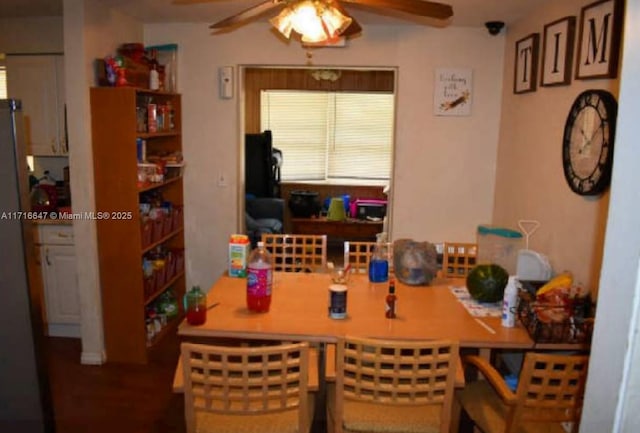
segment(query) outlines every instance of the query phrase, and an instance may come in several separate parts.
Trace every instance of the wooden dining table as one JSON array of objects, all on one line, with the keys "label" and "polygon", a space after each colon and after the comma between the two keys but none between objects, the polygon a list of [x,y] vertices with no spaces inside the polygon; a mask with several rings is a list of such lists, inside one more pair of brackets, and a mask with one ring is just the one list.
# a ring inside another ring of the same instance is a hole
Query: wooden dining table
[{"label": "wooden dining table", "polygon": [[[436,279],[428,286],[412,286],[396,281],[396,319],[385,318],[385,298],[388,292],[388,283],[370,283],[366,274],[352,274],[347,284],[347,314],[345,319],[333,319],[329,317],[329,287],[332,283],[330,273],[293,273],[275,272],[271,303],[268,313],[256,313],[249,311],[246,305],[246,279],[222,275],[207,293],[207,304],[210,308],[204,324],[193,326],[184,321],[179,325],[178,334],[183,340],[202,342],[224,339],[239,340],[304,341],[317,344],[317,370],[314,375],[317,379],[313,386],[318,394],[315,405],[313,433],[326,433],[325,412],[326,381],[331,380],[331,350],[338,339],[347,335],[386,339],[421,340],[445,339],[458,341],[461,348],[476,348],[483,357],[489,358],[492,349],[533,349],[534,343],[520,323],[512,328],[503,328],[498,317],[474,318],[452,292],[451,287],[464,285],[464,279]],[[173,390],[180,392],[182,366],[178,364]],[[464,378],[461,370],[455,386],[464,386]]]},{"label": "wooden dining table", "polygon": [[503,328],[498,317],[473,318],[450,290],[452,285],[464,285],[464,280],[446,279],[433,280],[430,286],[412,286],[396,281],[397,315],[396,319],[386,319],[384,307],[389,285],[385,283],[370,283],[366,275],[351,275],[347,285],[347,317],[343,319],[331,319],[328,314],[330,273],[283,273],[275,272],[270,309],[265,313],[253,313],[248,310],[246,304],[246,279],[224,275],[217,280],[207,293],[207,305],[216,305],[208,311],[206,323],[193,327],[185,321],[179,326],[178,334],[187,340],[196,337],[209,337],[243,339],[259,339],[332,343],[345,335],[389,339],[448,339],[458,341],[461,347],[476,348],[486,353],[492,349],[530,349],[534,347],[534,342],[519,322],[514,328]]}]

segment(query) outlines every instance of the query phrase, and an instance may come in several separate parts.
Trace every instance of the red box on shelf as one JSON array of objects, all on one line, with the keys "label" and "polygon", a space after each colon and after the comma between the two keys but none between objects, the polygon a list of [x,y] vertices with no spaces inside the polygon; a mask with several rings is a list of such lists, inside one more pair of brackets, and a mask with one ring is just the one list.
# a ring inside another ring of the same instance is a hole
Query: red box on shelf
[{"label": "red box on shelf", "polygon": [[164,217],[160,217],[152,220],[151,219],[153,228],[152,243],[158,242],[163,236],[164,222]]},{"label": "red box on shelf", "polygon": [[166,279],[167,281],[173,278],[176,274],[176,258],[175,254],[171,252],[167,257],[165,266],[166,268]]},{"label": "red box on shelf", "polygon": [[153,275],[150,277],[148,277],[144,279],[144,292],[145,298],[150,297],[155,292],[156,288],[156,277],[157,276]]},{"label": "red box on shelf", "polygon": [[179,248],[176,249],[172,249],[171,251],[175,258],[175,273],[176,275],[180,273],[184,270],[184,249]]},{"label": "red box on shelf", "polygon": [[147,123],[147,128],[149,133],[155,133],[158,131],[157,110],[157,104],[148,104],[147,109],[147,116],[148,114]]},{"label": "red box on shelf", "polygon": [[147,218],[143,218],[141,224],[141,240],[142,248],[145,248],[152,243],[153,232],[153,228],[152,221]]},{"label": "red box on shelf", "polygon": [[163,226],[162,235],[163,237],[168,235],[174,230],[173,227],[173,221],[172,216],[173,215],[169,214],[162,218],[163,220]]},{"label": "red box on shelf", "polygon": [[154,273],[156,277],[156,290],[159,290],[166,282],[166,266],[162,266],[154,271]]},{"label": "red box on shelf", "polygon": [[172,230],[174,231],[178,229],[183,226],[183,206],[177,205],[173,207],[173,208],[171,216],[172,222]]}]

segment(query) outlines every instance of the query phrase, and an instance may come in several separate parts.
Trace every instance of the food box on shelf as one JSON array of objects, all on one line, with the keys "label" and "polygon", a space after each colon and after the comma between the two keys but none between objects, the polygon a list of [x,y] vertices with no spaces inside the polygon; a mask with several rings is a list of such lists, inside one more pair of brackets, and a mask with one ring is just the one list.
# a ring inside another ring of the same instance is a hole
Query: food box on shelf
[{"label": "food box on shelf", "polygon": [[162,236],[168,236],[173,230],[173,222],[172,215],[173,211],[172,210],[169,214],[162,216],[163,224]]},{"label": "food box on shelf", "polygon": [[141,230],[142,248],[146,248],[148,246],[152,243],[153,235],[153,227],[152,220],[146,216],[141,219]]},{"label": "food box on shelf", "polygon": [[183,176],[185,167],[184,161],[179,163],[167,163],[165,166],[165,172],[164,176],[166,180],[177,178]]},{"label": "food box on shelf", "polygon": [[171,215],[172,225],[172,230],[174,231],[183,226],[183,214],[184,210],[182,205],[174,205]]},{"label": "food box on shelf", "polygon": [[161,266],[154,270],[154,272],[156,277],[156,290],[159,290],[166,282],[166,266]]},{"label": "food box on shelf", "polygon": [[146,276],[144,279],[144,292],[145,298],[147,298],[153,295],[156,289],[156,278],[155,274],[147,278]]},{"label": "food box on shelf", "polygon": [[153,183],[163,182],[164,178],[164,174],[161,168],[157,164],[151,163],[137,163],[137,186],[140,188],[148,186]]},{"label": "food box on shelf", "polygon": [[152,222],[152,243],[158,242],[163,237],[164,223],[165,218],[161,216],[151,220]]},{"label": "food box on shelf", "polygon": [[176,275],[184,271],[184,249],[182,248],[171,249],[171,251],[173,255],[174,253],[176,262],[175,263],[175,273]]},{"label": "food box on shelf", "polygon": [[167,281],[171,280],[176,274],[176,256],[172,253],[170,252],[167,257],[166,262],[166,277]]}]

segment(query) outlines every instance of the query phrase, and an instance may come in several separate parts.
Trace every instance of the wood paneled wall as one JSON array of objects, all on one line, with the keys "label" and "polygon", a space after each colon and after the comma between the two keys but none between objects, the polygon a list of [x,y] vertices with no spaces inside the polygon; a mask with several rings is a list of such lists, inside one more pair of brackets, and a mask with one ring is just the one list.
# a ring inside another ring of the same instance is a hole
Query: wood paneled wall
[{"label": "wood paneled wall", "polygon": [[255,68],[247,68],[244,75],[245,91],[245,133],[260,133],[260,91],[268,89],[274,89],[342,91],[369,91],[394,92],[394,70],[358,70],[344,69],[340,70],[340,78],[335,81],[317,80],[310,75],[313,69]]}]

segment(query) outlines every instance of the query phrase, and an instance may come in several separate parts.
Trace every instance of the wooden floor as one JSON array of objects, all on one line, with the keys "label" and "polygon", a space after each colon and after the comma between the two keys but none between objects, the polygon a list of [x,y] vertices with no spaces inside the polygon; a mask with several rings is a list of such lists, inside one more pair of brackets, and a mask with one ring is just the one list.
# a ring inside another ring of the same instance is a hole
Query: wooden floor
[{"label": "wooden floor", "polygon": [[[49,385],[51,389],[56,433],[185,433],[183,396],[172,392],[171,387],[179,350],[178,337],[168,336],[163,341],[151,362],[146,365],[115,364],[109,363],[99,366],[80,365],[81,345],[79,339],[46,337],[44,351],[47,363]],[[317,418],[312,429],[312,433],[326,433],[325,419]],[[471,432],[469,424],[463,421],[460,432]]]},{"label": "wooden floor", "polygon": [[80,365],[81,344],[79,339],[59,338],[50,337],[46,339],[45,348],[56,428],[57,433],[161,433],[185,432],[182,394],[172,394],[171,387],[179,350],[178,340],[175,336],[166,338],[150,363],[146,365],[107,364],[99,366]]}]

